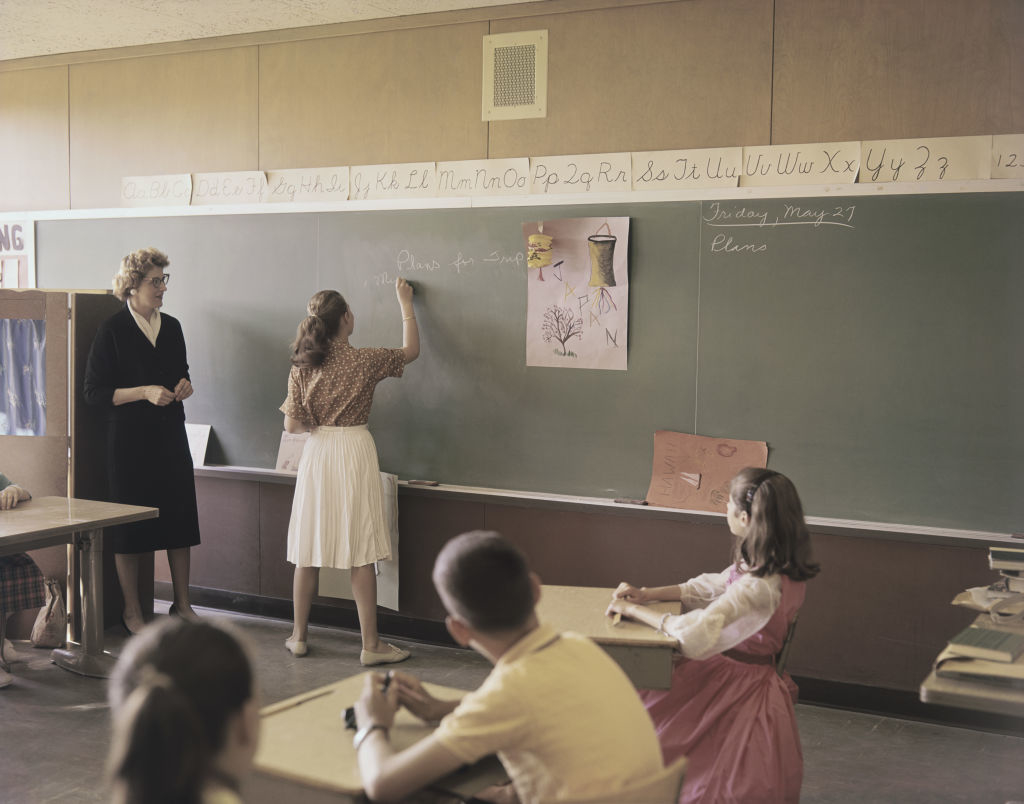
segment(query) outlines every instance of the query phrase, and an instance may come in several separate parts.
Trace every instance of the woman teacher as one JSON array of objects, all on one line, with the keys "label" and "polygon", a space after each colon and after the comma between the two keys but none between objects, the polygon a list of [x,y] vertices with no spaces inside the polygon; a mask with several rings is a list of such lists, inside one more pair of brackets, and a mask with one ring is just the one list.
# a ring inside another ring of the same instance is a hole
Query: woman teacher
[{"label": "woman teacher", "polygon": [[167,550],[174,600],[169,613],[196,620],[189,598],[190,547],[200,542],[192,460],[186,435],[183,401],[192,395],[182,328],[176,319],[160,312],[169,280],[167,256],[152,247],[126,255],[113,279],[114,295],[126,303],[124,308],[101,325],[93,342],[87,364],[84,388],[86,402],[106,408],[108,427],[107,466],[111,501],[160,508],[159,518],[108,529],[124,601],[123,624],[130,633],[137,633],[145,625],[139,596],[138,581],[141,556],[159,549]]}]

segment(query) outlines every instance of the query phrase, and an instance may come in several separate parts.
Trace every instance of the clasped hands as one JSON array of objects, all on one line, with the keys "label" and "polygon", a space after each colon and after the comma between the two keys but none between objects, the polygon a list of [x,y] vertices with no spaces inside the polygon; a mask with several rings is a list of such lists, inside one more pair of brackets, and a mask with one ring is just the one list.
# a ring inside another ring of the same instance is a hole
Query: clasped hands
[{"label": "clasped hands", "polygon": [[386,677],[383,673],[371,673],[367,674],[362,695],[354,704],[357,722],[361,726],[372,724],[390,728],[399,707],[403,706],[417,717],[426,722],[435,722],[451,711],[451,703],[436,698],[427,691],[416,677],[401,671],[391,670],[391,681],[386,691],[382,691]]},{"label": "clasped hands", "polygon": [[613,592],[612,599],[606,610],[606,616],[613,617],[617,614],[634,619],[632,611],[635,604],[641,604],[651,600],[645,587],[636,587],[626,582],[621,582]]},{"label": "clasped hands", "polygon": [[172,391],[160,385],[147,386],[144,393],[145,399],[154,405],[159,406],[165,406],[173,402],[177,402],[182,401],[190,397],[193,393],[193,387],[190,381],[186,378],[181,378]]}]

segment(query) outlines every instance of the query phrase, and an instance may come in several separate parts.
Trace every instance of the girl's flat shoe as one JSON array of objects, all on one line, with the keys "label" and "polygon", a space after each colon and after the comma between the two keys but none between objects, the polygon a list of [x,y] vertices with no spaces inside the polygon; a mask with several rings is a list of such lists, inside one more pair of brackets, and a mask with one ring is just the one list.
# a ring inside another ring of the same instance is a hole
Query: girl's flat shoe
[{"label": "girl's flat shoe", "polygon": [[381,651],[374,651],[362,650],[360,656],[360,663],[364,666],[369,666],[401,662],[410,657],[410,652],[385,642],[385,650]]},{"label": "girl's flat shoe", "polygon": [[297,640],[288,639],[284,642],[285,647],[293,656],[300,657],[305,656],[308,651],[306,642]]}]

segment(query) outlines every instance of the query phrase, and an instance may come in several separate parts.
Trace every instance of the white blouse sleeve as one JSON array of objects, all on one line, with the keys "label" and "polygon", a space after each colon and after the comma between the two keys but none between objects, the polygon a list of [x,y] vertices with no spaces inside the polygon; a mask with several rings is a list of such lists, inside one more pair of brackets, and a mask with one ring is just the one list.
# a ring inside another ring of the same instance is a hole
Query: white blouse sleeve
[{"label": "white blouse sleeve", "polygon": [[[762,578],[745,574],[719,593],[715,599],[683,614],[666,618],[663,631],[677,640],[684,656],[694,659],[703,659],[734,647],[761,630],[773,615],[781,600],[781,576],[777,575]],[[697,577],[681,586],[684,603],[689,604],[690,600],[698,600],[697,595],[704,594],[716,588],[721,576],[711,574]]]},{"label": "white blouse sleeve", "polygon": [[707,573],[699,575],[680,585],[680,598],[686,611],[696,608],[704,608],[724,593],[727,587],[732,568],[730,567],[719,573]]}]

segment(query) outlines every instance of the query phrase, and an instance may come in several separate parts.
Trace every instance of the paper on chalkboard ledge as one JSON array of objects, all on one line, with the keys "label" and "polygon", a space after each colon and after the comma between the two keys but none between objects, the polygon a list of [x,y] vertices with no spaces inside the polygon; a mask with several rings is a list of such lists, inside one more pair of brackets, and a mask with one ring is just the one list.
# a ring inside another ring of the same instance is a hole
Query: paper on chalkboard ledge
[{"label": "paper on chalkboard ledge", "polygon": [[297,473],[302,453],[310,434],[308,432],[296,434],[282,432],[275,470],[280,471]]},{"label": "paper on chalkboard ledge", "polygon": [[200,467],[205,465],[205,458],[212,426],[207,424],[196,424],[186,423],[185,425],[187,438],[192,459],[193,467]]},{"label": "paper on chalkboard ledge", "polygon": [[670,431],[656,431],[654,442],[654,456],[651,481],[646,500],[651,505],[697,510],[724,512],[728,500],[730,481],[744,467],[767,467],[767,442],[708,437]]}]

